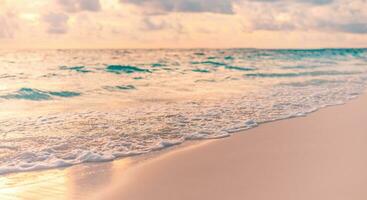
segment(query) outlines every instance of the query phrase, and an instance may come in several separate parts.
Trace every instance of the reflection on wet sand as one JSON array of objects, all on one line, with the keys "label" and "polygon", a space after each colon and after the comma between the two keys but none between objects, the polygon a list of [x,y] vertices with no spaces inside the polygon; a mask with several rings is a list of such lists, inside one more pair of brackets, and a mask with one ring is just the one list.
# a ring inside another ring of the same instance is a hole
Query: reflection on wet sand
[{"label": "reflection on wet sand", "polygon": [[39,171],[15,174],[11,174],[6,176],[0,177],[0,200],[25,200],[60,199],[88,199],[105,189],[107,185],[112,184],[114,180],[122,176],[127,168],[132,163],[132,159],[128,158],[113,162],[79,165],[64,169],[58,169],[43,171]]}]

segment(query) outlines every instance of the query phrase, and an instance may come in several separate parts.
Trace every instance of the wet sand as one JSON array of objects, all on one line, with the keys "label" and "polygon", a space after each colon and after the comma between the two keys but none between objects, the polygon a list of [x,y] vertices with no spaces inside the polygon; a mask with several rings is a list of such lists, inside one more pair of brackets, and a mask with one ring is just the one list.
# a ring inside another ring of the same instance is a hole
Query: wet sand
[{"label": "wet sand", "polygon": [[360,97],[345,104],[322,109],[305,117],[296,118],[263,124],[259,127],[236,134],[232,137],[209,141],[205,141],[190,145],[184,145],[153,155],[119,160],[109,163],[80,165],[69,168],[19,174],[0,177],[0,199],[102,199],[153,200],[222,199],[241,200],[245,199],[254,200],[347,200],[363,200],[367,199],[367,97],[365,93]]}]

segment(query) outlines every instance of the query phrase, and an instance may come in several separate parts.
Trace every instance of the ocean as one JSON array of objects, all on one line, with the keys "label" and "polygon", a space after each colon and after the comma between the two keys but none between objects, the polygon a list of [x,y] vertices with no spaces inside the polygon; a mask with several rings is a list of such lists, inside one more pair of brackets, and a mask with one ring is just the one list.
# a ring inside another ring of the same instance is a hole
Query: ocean
[{"label": "ocean", "polygon": [[119,158],[152,152],[191,140],[200,140],[227,137],[237,132],[255,127],[262,123],[294,117],[303,116],[326,106],[342,104],[364,92],[367,79],[367,49],[325,49],[295,50],[229,49],[171,49],[143,50],[123,49],[121,50],[0,50],[0,174],[70,166],[81,163],[109,161]]}]

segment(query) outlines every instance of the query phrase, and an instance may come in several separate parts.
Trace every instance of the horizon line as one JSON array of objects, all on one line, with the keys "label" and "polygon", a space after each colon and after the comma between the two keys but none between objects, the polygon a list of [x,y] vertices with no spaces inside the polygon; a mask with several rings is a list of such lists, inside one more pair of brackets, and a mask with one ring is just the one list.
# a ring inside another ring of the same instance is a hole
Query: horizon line
[{"label": "horizon line", "polygon": [[0,46],[0,51],[3,50],[192,50],[196,49],[201,50],[224,50],[222,49],[229,50],[234,49],[253,50],[324,50],[331,49],[329,50],[346,49],[358,49],[363,50],[367,49],[367,47],[318,47],[304,48],[300,47],[294,48],[268,48],[246,47],[175,47],[177,48],[170,47],[154,48],[156,47],[150,48],[137,47],[129,48],[122,48],[124,47],[118,48],[111,48],[106,47],[96,48],[73,48],[75,47],[67,48],[1,48]]}]

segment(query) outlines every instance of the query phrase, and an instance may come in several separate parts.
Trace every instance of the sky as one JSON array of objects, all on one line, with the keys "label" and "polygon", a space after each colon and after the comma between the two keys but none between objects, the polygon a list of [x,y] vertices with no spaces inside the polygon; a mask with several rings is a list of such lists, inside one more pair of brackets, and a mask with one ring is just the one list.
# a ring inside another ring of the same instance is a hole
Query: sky
[{"label": "sky", "polygon": [[367,47],[367,0],[0,0],[0,48],[7,49],[52,48],[294,48]]}]

